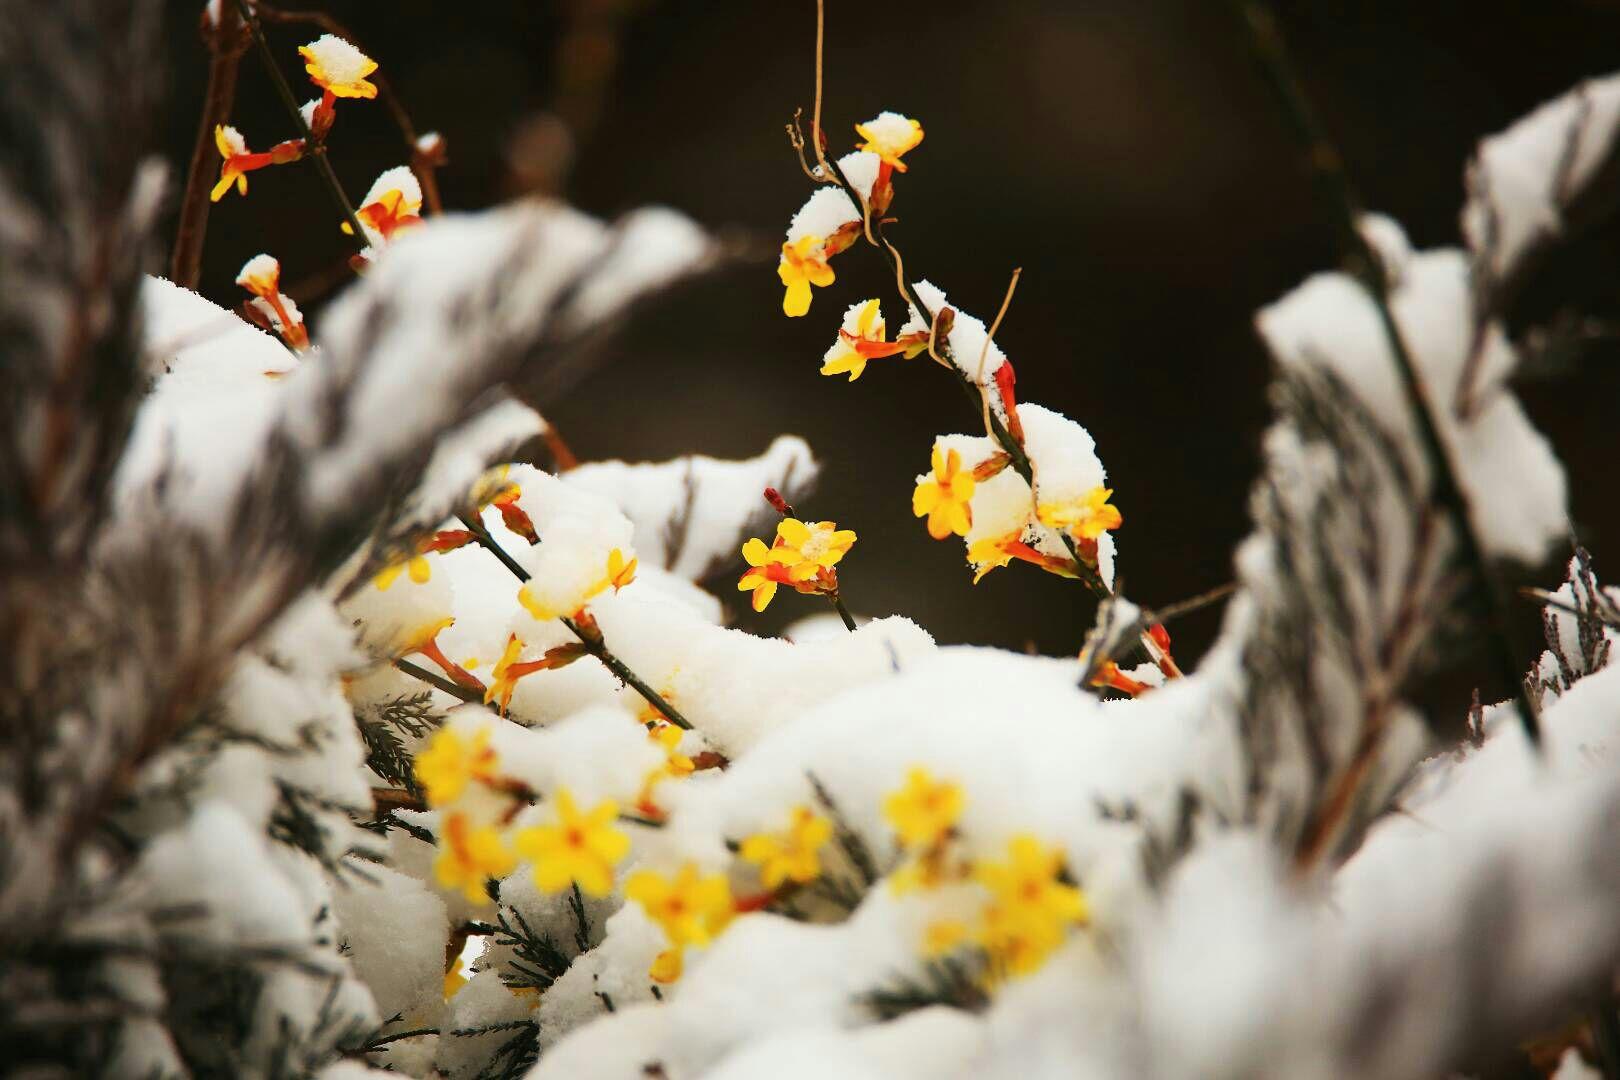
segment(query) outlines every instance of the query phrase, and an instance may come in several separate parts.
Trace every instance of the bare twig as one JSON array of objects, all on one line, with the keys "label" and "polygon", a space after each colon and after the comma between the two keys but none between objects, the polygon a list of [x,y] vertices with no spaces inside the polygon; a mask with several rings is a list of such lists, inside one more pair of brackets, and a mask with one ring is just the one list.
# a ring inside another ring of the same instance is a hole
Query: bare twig
[{"label": "bare twig", "polygon": [[170,267],[170,280],[184,287],[195,288],[199,280],[202,253],[211,204],[210,191],[217,160],[214,131],[229,121],[235,97],[241,58],[251,37],[234,6],[218,5],[218,20],[210,18],[206,9],[201,20],[200,34],[210,56],[207,86],[180,207],[179,219]]}]

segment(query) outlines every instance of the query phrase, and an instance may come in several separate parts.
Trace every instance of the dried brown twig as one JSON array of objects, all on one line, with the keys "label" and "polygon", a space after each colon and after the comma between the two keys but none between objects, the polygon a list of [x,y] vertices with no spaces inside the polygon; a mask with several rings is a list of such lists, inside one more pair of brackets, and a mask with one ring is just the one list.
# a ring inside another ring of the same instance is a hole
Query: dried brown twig
[{"label": "dried brown twig", "polygon": [[209,17],[214,5],[207,6],[201,18],[200,35],[211,57],[203,107],[189,164],[170,267],[170,280],[187,288],[197,287],[209,213],[211,181],[217,159],[213,135],[217,126],[228,123],[235,98],[241,57],[252,38],[234,6],[222,4],[217,6],[218,20]]}]

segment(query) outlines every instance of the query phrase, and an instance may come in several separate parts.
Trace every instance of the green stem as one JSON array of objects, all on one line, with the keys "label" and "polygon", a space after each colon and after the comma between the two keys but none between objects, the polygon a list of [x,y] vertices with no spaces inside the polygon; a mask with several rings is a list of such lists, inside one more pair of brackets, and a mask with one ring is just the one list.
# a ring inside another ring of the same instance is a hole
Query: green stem
[{"label": "green stem", "polygon": [[352,239],[361,252],[367,247],[366,234],[327,157],[325,145],[317,143],[287,82],[269,47],[260,23],[247,0],[236,0],[236,5],[243,19],[251,30],[264,64],[280,97],[302,134],[306,155],[314,161],[332,198],[352,230]]},{"label": "green stem", "polygon": [[1348,270],[1369,294],[1394,361],[1432,476],[1433,498],[1448,515],[1464,562],[1485,590],[1489,608],[1489,642],[1492,662],[1507,685],[1515,689],[1522,723],[1531,742],[1539,744],[1539,715],[1526,689],[1514,656],[1505,589],[1488,561],[1473,524],[1468,500],[1457,479],[1457,470],[1441,438],[1429,392],[1390,307],[1390,285],[1382,262],[1358,227],[1363,208],[1338,151],[1328,137],[1304,91],[1270,10],[1258,0],[1231,0],[1247,25],[1256,53],[1308,159],[1324,205],[1330,215],[1350,264]]}]

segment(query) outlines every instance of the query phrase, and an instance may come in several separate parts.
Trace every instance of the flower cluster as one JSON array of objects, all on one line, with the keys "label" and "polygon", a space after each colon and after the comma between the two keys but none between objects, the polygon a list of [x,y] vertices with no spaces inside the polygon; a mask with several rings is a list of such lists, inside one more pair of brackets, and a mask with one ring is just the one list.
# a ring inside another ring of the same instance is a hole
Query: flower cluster
[{"label": "flower cluster", "polygon": [[773,599],[779,585],[787,585],[802,593],[836,596],[838,592],[836,566],[858,538],[853,530],[840,530],[831,520],[808,523],[786,516],[779,522],[774,540],[769,547],[759,538],[751,538],[742,546],[742,555],[749,568],[739,581],[738,590],[752,593],[752,607],[757,612],[763,612]]},{"label": "flower cluster", "polygon": [[[836,279],[829,260],[855,242],[868,215],[880,215],[888,209],[893,197],[892,173],[905,170],[904,155],[920,143],[924,134],[919,122],[888,112],[855,128],[864,141],[858,150],[831,165],[864,201],[858,208],[840,188],[824,187],[818,190],[794,218],[782,247],[777,276],[785,288],[783,312],[791,317],[807,315],[812,299],[812,287],[829,287]],[[818,175],[824,183],[832,184],[835,176]]]},{"label": "flower cluster", "polygon": [[535,886],[544,893],[556,893],[574,885],[590,896],[605,896],[613,890],[615,866],[628,855],[630,839],[616,827],[619,807],[609,798],[586,810],[577,806],[568,788],[558,788],[549,802],[550,820],[512,829],[512,818],[536,797],[527,787],[500,774],[500,758],[490,744],[490,729],[481,728],[469,736],[454,726],[441,727],[416,755],[414,770],[428,806],[440,813],[439,851],[434,864],[435,877],[443,888],[460,891],[471,904],[487,903],[489,883],[512,874],[520,858],[531,863]]},{"label": "flower cluster", "polygon": [[[306,62],[306,70],[312,82],[323,91],[322,99],[304,106],[303,117],[317,143],[322,142],[332,126],[336,97],[375,98],[377,87],[363,77],[377,70],[378,64],[347,42],[330,33],[298,49]],[[247,173],[271,166],[300,160],[309,150],[303,138],[284,141],[263,152],[249,150],[244,136],[231,125],[218,125],[215,130],[216,146],[222,159],[220,178],[211,193],[211,199],[217,203],[233,185],[244,196],[248,191]]]},{"label": "flower cluster", "polygon": [[889,795],[883,809],[907,858],[889,879],[895,893],[937,892],[951,886],[972,885],[981,897],[976,918],[968,921],[953,914],[929,922],[922,945],[925,955],[935,956],[972,946],[983,956],[983,980],[989,985],[1037,970],[1064,941],[1070,928],[1088,920],[1085,896],[1067,877],[1062,853],[1028,834],[1014,835],[1007,843],[1005,860],[968,860],[952,851],[966,797],[956,783],[934,779],[924,768],[913,768],[904,786]]}]

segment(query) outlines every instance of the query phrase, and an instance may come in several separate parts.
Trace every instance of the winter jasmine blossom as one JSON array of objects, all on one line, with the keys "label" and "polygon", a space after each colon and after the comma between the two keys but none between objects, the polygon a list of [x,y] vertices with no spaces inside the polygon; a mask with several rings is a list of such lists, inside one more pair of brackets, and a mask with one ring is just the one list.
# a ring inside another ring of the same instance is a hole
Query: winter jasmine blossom
[{"label": "winter jasmine blossom", "polygon": [[535,884],[542,892],[555,893],[575,883],[590,896],[607,896],[613,889],[613,867],[623,859],[630,849],[630,838],[613,826],[618,814],[618,804],[610,799],[603,800],[589,811],[581,814],[567,788],[559,788],[555,794],[556,824],[529,827],[516,834],[515,845],[519,853],[533,863]]}]

